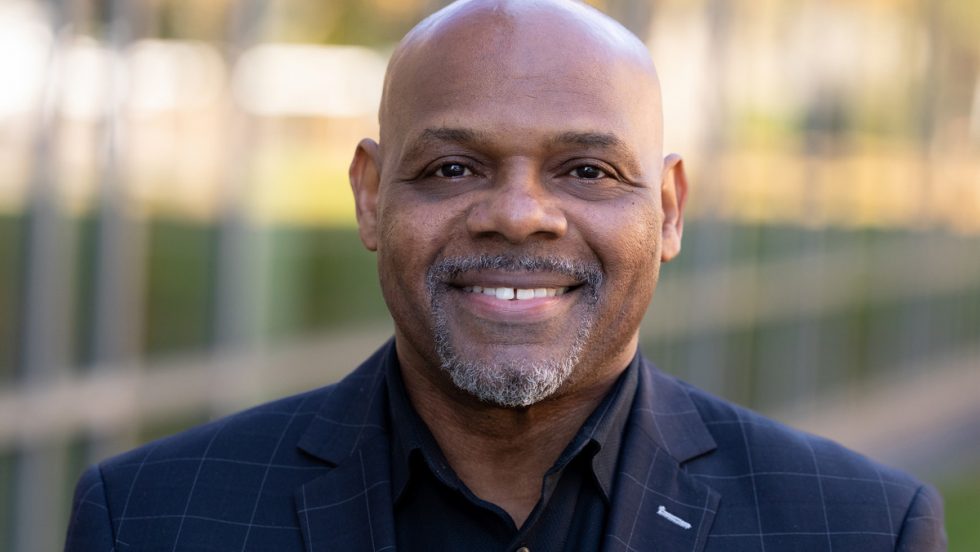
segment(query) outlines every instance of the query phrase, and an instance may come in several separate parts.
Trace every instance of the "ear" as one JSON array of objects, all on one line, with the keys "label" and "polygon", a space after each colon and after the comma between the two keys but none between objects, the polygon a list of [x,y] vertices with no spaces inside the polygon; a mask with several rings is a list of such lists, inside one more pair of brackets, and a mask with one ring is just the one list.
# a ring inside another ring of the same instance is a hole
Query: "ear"
[{"label": "ear", "polygon": [[377,229],[378,214],[377,210],[380,179],[380,169],[379,146],[375,141],[365,138],[359,142],[349,169],[349,178],[355,201],[357,219],[361,241],[368,250],[376,252],[378,244]]},{"label": "ear", "polygon": [[670,154],[665,158],[661,186],[661,205],[664,215],[662,234],[662,246],[661,261],[667,263],[680,253],[683,228],[683,213],[686,200],[688,186],[683,161],[678,154]]}]

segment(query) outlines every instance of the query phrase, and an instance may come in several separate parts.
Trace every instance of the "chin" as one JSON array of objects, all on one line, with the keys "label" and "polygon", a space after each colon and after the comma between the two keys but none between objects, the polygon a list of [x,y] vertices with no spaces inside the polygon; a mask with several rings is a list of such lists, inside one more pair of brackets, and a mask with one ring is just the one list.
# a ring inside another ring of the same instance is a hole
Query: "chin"
[{"label": "chin", "polygon": [[[432,267],[427,275],[433,338],[440,366],[457,388],[487,404],[513,408],[527,407],[545,400],[560,390],[579,365],[587,344],[593,341],[599,315],[599,291],[603,275],[598,263],[573,261],[555,258],[483,256],[475,258],[447,258]],[[524,278],[523,282],[551,282],[546,287],[573,282],[568,293],[525,301],[491,299],[467,290],[466,286],[494,276],[497,281]]]},{"label": "chin", "polygon": [[540,402],[554,395],[570,377],[577,367],[591,328],[582,328],[567,346],[533,346],[529,352],[527,345],[512,347],[504,345],[489,345],[476,352],[470,347],[456,347],[455,340],[449,333],[441,333],[437,322],[436,349],[439,356],[442,370],[447,373],[457,388],[485,403],[508,408],[524,408]]}]

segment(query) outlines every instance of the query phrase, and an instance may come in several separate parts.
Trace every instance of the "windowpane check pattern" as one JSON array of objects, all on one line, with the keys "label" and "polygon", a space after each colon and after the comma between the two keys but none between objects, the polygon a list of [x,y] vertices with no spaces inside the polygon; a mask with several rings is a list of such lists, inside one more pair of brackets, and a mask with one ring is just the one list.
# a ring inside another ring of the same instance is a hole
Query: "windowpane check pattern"
[{"label": "windowpane check pattern", "polygon": [[[395,533],[392,511],[386,373],[398,367],[391,341],[338,384],[261,406],[143,447],[88,469],[78,484],[67,545],[69,551],[110,550],[310,551],[394,549]],[[603,549],[614,551],[659,551],[906,550],[945,550],[941,500],[932,488],[826,440],[798,432],[698,390],[660,372],[641,358],[637,394],[624,435]]]}]

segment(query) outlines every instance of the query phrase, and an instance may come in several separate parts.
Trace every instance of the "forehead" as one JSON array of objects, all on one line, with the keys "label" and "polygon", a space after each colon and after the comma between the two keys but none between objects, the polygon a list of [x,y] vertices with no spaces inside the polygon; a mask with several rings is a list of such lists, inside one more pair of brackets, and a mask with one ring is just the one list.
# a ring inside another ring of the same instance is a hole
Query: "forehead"
[{"label": "forehead", "polygon": [[416,42],[391,67],[382,110],[382,144],[414,137],[428,127],[469,127],[492,134],[536,136],[546,139],[571,131],[613,133],[638,148],[659,151],[660,106],[658,85],[649,60],[618,49],[616,44],[595,40],[579,27],[546,22],[528,29],[528,22],[472,20]]}]

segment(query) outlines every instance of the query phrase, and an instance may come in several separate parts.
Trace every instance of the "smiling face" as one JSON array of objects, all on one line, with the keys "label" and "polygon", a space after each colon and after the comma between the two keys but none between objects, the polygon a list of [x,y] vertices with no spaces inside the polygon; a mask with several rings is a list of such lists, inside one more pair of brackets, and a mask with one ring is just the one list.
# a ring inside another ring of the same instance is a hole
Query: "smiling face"
[{"label": "smiling face", "polygon": [[680,226],[677,163],[668,164],[666,186],[660,140],[659,92],[651,64],[621,28],[583,8],[544,11],[519,3],[513,10],[461,9],[414,31],[393,58],[386,83],[381,144],[361,142],[351,169],[362,239],[369,248],[377,250],[381,286],[396,327],[397,350],[404,368],[499,406],[522,407],[615,377],[628,363],[635,350],[639,323],[652,295],[662,257],[669,258],[679,249]]}]

